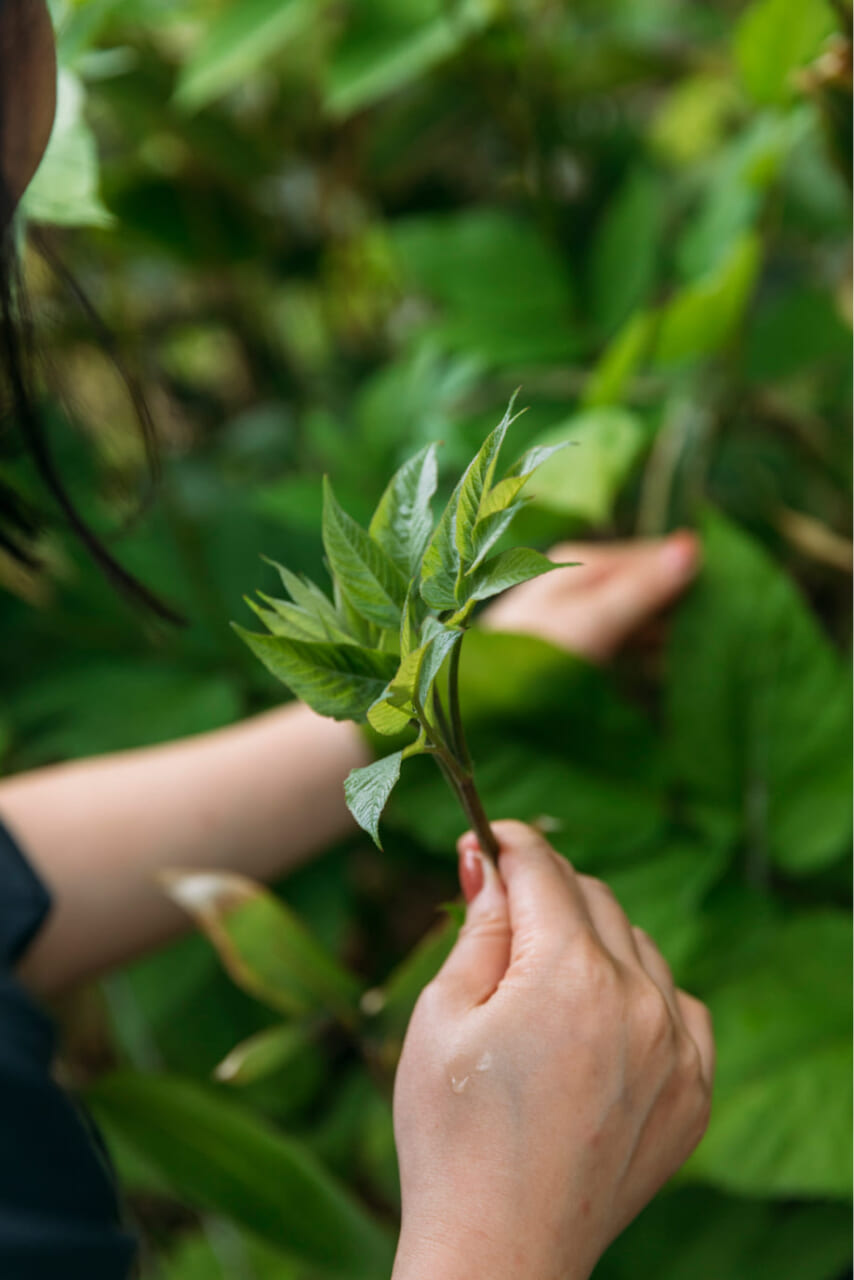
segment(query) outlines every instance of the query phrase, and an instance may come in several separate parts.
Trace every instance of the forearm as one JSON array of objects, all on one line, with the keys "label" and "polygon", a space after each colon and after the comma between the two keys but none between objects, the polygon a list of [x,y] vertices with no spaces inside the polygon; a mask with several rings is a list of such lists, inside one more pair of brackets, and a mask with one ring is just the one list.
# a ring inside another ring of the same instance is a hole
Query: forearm
[{"label": "forearm", "polygon": [[369,761],[368,750],[354,726],[323,719],[298,703],[232,727],[178,743],[47,768],[0,782],[0,813],[53,893],[54,911],[21,968],[24,979],[34,990],[54,991],[121,963],[165,941],[186,926],[186,920],[158,886],[155,873],[169,867],[222,868],[264,880],[284,872],[346,833],[352,824],[343,797],[343,781],[349,770]]}]

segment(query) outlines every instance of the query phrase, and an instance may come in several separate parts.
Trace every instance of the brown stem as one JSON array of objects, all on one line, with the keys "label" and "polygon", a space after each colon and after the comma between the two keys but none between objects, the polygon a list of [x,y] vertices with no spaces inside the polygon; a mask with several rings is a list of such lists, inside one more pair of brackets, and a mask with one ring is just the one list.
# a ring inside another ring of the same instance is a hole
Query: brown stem
[{"label": "brown stem", "polygon": [[459,795],[466,813],[477,836],[481,849],[496,865],[499,853],[499,845],[489,823],[478,792],[471,776],[459,779]]}]

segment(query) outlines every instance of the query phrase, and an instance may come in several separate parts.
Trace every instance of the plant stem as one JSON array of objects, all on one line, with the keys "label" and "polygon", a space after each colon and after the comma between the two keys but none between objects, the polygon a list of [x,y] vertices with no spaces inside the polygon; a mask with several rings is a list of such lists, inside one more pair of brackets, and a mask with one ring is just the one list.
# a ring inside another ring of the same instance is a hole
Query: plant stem
[{"label": "plant stem", "polygon": [[433,744],[432,751],[443,774],[456,795],[478,839],[481,849],[493,862],[497,861],[499,847],[491,828],[473,778],[472,767],[461,718],[459,698],[459,657],[462,641],[453,649],[449,673],[449,701],[451,721],[449,726],[438,692],[434,690],[433,705],[437,721],[438,735],[442,740]]},{"label": "plant stem", "polygon": [[449,672],[449,686],[448,693],[453,735],[453,747],[467,774],[472,775],[472,764],[467,744],[462,720],[459,695],[459,666],[464,634],[458,644],[454,646],[450,659]]}]

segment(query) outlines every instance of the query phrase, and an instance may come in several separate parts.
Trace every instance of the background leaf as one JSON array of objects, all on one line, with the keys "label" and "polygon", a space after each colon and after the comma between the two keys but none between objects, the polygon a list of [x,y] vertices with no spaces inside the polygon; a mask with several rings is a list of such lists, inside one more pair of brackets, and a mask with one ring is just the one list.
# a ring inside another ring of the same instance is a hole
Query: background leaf
[{"label": "background leaf", "polygon": [[119,1073],[98,1082],[87,1091],[87,1101],[108,1136],[135,1152],[180,1194],[199,1206],[224,1213],[264,1239],[287,1250],[305,1264],[320,1267],[326,1273],[366,1280],[392,1265],[393,1246],[386,1234],[297,1141],[277,1133],[240,1105],[203,1086],[172,1078]]}]

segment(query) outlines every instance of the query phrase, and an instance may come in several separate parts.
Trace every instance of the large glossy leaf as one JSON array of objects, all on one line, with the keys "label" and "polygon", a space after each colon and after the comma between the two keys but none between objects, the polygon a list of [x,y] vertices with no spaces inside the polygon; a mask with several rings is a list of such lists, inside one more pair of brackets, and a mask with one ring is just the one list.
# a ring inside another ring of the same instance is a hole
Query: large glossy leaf
[{"label": "large glossy leaf", "polygon": [[323,539],[330,566],[339,587],[354,608],[365,618],[381,627],[399,629],[401,612],[407,593],[407,580],[380,544],[355,522],[337,503],[329,483],[324,481]]},{"label": "large glossy leaf", "polygon": [[436,445],[431,445],[422,450],[399,469],[389,483],[372,518],[369,530],[370,536],[381,546],[388,556],[407,577],[417,570],[433,528],[431,502],[437,483]]},{"label": "large glossy leaf", "polygon": [[102,1079],[87,1090],[87,1100],[109,1141],[116,1141],[152,1168],[177,1196],[196,1206],[219,1213],[310,1266],[346,1280],[374,1280],[377,1275],[390,1274],[393,1246],[389,1236],[300,1143],[279,1133],[235,1101],[210,1088],[172,1076],[144,1076],[125,1071]]},{"label": "large glossy leaf", "polygon": [[215,947],[232,980],[255,997],[283,1013],[297,1015],[323,1008],[350,1022],[358,997],[358,983],[314,938],[284,902],[267,889],[233,872],[175,870],[162,872],[162,883],[172,899],[191,915]]},{"label": "large glossy leaf", "polygon": [[669,716],[674,768],[691,801],[700,808],[729,812],[740,825],[752,861],[759,866],[771,861],[793,874],[810,873],[846,855],[851,833],[850,791],[851,759],[850,681],[844,667],[790,580],[747,535],[718,515],[709,515],[703,527],[704,567],[698,583],[680,609],[670,642]]},{"label": "large glossy leaf", "polygon": [[290,639],[286,636],[255,634],[233,623],[236,631],[269,671],[320,714],[339,719],[364,720],[369,707],[377,699],[396,670],[397,662],[394,655],[350,644],[313,643]]},{"label": "large glossy leaf", "polygon": [[748,968],[707,995],[715,1023],[718,1057],[714,1111],[710,1130],[688,1166],[689,1174],[742,1193],[778,1196],[849,1196],[850,1190],[851,1150],[851,922],[843,912],[807,913],[780,927]]},{"label": "large glossy leaf", "polygon": [[372,838],[378,847],[382,848],[379,837],[379,821],[389,797],[399,778],[403,752],[397,751],[383,757],[367,766],[351,771],[345,782],[345,794],[348,807],[356,821]]}]

